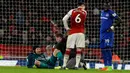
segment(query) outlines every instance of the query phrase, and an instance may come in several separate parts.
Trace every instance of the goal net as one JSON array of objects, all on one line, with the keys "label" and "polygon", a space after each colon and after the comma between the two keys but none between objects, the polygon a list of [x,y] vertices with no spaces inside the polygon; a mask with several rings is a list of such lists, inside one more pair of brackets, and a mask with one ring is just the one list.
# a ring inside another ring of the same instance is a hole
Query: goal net
[{"label": "goal net", "polygon": [[[49,56],[52,51],[51,47],[52,48],[54,46],[56,42],[54,37],[54,33],[59,32],[65,34],[65,30],[63,26],[62,19],[65,14],[71,9],[76,8],[78,0],[0,0],[0,55],[1,59],[6,60],[16,60],[18,61],[17,65],[25,66],[26,64],[26,57],[29,52],[31,52],[33,46],[39,45],[42,46],[43,52],[45,52]],[[86,38],[86,49],[83,50],[85,60],[88,62],[93,62],[100,63],[104,62],[102,60],[101,52],[99,47],[100,41],[99,43],[100,15],[100,11],[102,10],[103,4],[103,0],[85,0],[86,7],[87,13],[87,19],[85,24],[85,28],[87,29],[85,34]],[[130,53],[129,55],[130,49],[130,21],[130,1],[128,0],[109,0],[111,3],[112,9],[121,17],[123,21],[120,27],[115,28],[115,40],[114,44],[113,53],[114,54],[118,55],[120,59],[120,63],[129,63],[130,57]],[[46,49],[46,47],[49,47],[50,49]]]}]

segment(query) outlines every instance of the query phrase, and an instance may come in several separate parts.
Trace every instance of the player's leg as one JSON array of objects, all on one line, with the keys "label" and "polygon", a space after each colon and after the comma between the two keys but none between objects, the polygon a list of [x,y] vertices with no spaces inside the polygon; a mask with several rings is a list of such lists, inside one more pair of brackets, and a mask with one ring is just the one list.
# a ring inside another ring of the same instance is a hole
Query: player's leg
[{"label": "player's leg", "polygon": [[111,38],[107,39],[105,39],[105,46],[107,50],[107,59],[108,71],[112,70],[112,50],[111,52],[113,45],[113,39]]},{"label": "player's leg", "polygon": [[111,67],[112,65],[112,50],[111,52],[112,48],[110,47],[108,47],[107,50],[107,57],[108,67]]},{"label": "player's leg", "polygon": [[107,63],[107,52],[105,48],[101,48],[102,57],[104,61],[104,65],[105,67],[108,66]]},{"label": "player's leg", "polygon": [[69,35],[67,39],[67,43],[66,48],[67,48],[65,53],[64,56],[63,63],[63,67],[62,65],[63,68],[66,67],[68,59],[69,59],[70,52],[73,47],[74,49],[76,38],[75,34],[71,34],[73,35]]},{"label": "player's leg", "polygon": [[53,53],[54,56],[58,58],[59,64],[59,66],[62,66],[63,64],[63,56],[60,50],[56,49],[55,49]]},{"label": "player's leg", "polygon": [[77,41],[76,39],[76,48],[77,46],[76,53],[76,63],[75,67],[78,68],[79,66],[79,65],[81,58],[81,53],[83,48],[85,48],[85,35],[82,33],[78,33],[76,37]]},{"label": "player's leg", "polygon": [[102,49],[101,48],[102,52],[102,56],[104,61],[105,68],[101,70],[109,71],[107,70],[112,70],[112,66],[111,68],[112,64],[112,54],[111,50],[112,50],[113,43],[112,39],[106,39],[102,40],[102,42],[100,44],[100,45]]},{"label": "player's leg", "polygon": [[82,52],[81,48],[77,48],[76,53],[76,61],[75,68],[78,68],[79,66],[79,65],[81,58],[81,50]]},{"label": "player's leg", "polygon": [[101,40],[100,41],[100,45],[102,56],[102,57],[104,61],[104,68],[100,69],[103,70],[107,70],[107,65],[108,67],[107,62],[107,52],[104,44],[105,42],[105,40],[103,39]]},{"label": "player's leg", "polygon": [[112,55],[111,48],[106,47],[108,48],[103,48],[102,51],[102,55],[104,62],[105,68],[102,70],[112,70]]},{"label": "player's leg", "polygon": [[101,40],[100,41],[100,45],[102,56],[102,57],[104,61],[104,68],[102,68],[102,70],[106,70],[108,65],[107,62],[107,48],[105,46],[105,40],[103,39]]},{"label": "player's leg", "polygon": [[84,55],[83,57],[84,54],[82,52],[81,57],[80,64],[82,68],[83,66],[84,70],[87,70],[86,63],[85,59],[84,61]]},{"label": "player's leg", "polygon": [[[68,69],[66,67],[68,59],[69,59],[69,55],[71,50],[69,49],[68,51],[67,48],[63,59],[63,60],[59,62],[59,66],[54,68],[57,69]],[[57,56],[61,54],[59,53],[58,53]],[[59,57],[61,57],[60,55]]]},{"label": "player's leg", "polygon": [[35,60],[35,63],[34,63],[37,68],[48,68],[48,64],[45,63],[37,60]]},{"label": "player's leg", "polygon": [[113,39],[111,38],[109,38],[109,42],[107,44],[107,53],[108,59],[107,57],[108,65],[108,71],[111,71],[112,69],[112,51],[113,43]]},{"label": "player's leg", "polygon": [[55,67],[57,59],[57,57],[52,54],[52,56],[50,57],[48,61],[48,65],[51,66]]},{"label": "player's leg", "polygon": [[71,49],[69,48],[67,48],[65,53],[64,56],[63,63],[63,67],[62,65],[63,68],[66,67],[69,57]]},{"label": "player's leg", "polygon": [[104,44],[105,42],[105,40],[103,39],[101,40],[100,41],[100,45],[102,56],[102,57],[104,61],[104,65],[106,68],[107,64],[107,52]]}]

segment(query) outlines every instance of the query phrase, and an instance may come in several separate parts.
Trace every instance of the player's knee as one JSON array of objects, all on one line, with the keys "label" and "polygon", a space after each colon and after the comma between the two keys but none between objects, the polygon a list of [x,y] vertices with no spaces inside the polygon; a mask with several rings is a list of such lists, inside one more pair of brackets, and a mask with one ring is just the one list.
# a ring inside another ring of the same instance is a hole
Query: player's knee
[{"label": "player's knee", "polygon": [[60,53],[60,50],[56,49],[55,49],[53,53],[54,56],[56,56],[59,51]]},{"label": "player's knee", "polygon": [[58,56],[58,59],[61,60],[63,59],[63,56],[61,52]]},{"label": "player's knee", "polygon": [[38,61],[36,60],[34,64],[38,66],[40,66],[40,61]]},{"label": "player's knee", "polygon": [[66,50],[65,54],[68,55],[70,54],[71,49],[66,49]]}]

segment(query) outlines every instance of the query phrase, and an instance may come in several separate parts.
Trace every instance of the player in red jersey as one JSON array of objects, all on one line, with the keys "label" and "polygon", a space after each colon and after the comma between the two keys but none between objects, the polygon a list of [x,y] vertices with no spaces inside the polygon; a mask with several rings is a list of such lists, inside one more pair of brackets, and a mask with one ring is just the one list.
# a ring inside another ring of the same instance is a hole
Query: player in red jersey
[{"label": "player in red jersey", "polygon": [[[76,61],[75,68],[73,69],[78,69],[79,64],[81,57],[81,52],[82,48],[85,48],[85,38],[84,31],[85,29],[84,24],[86,19],[87,13],[85,10],[85,4],[83,2],[79,2],[81,3],[78,3],[78,8],[72,9],[63,17],[63,23],[66,30],[68,34],[66,49],[66,51],[64,57],[64,62],[62,68],[62,69],[66,69],[66,64],[69,58],[69,55],[72,48],[73,50],[76,45]],[[68,26],[68,22],[67,22],[70,17],[70,29]]]}]

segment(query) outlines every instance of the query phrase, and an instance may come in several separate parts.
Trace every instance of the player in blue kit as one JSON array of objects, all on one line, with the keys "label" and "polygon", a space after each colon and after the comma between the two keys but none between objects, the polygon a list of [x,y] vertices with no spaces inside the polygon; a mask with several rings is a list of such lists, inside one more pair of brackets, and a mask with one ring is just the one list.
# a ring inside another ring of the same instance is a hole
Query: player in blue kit
[{"label": "player in blue kit", "polygon": [[[121,22],[121,20],[119,16],[112,10],[111,11],[111,6],[109,2],[105,2],[104,5],[104,10],[101,11],[101,18],[100,16],[101,21],[100,34],[100,46],[102,54],[103,59],[104,61],[104,65],[105,67],[100,70],[109,71],[113,70],[112,69],[112,52],[111,51],[113,47],[114,38],[114,34],[113,30],[114,32],[114,27],[120,24]],[[115,25],[114,23],[115,20]]]}]

